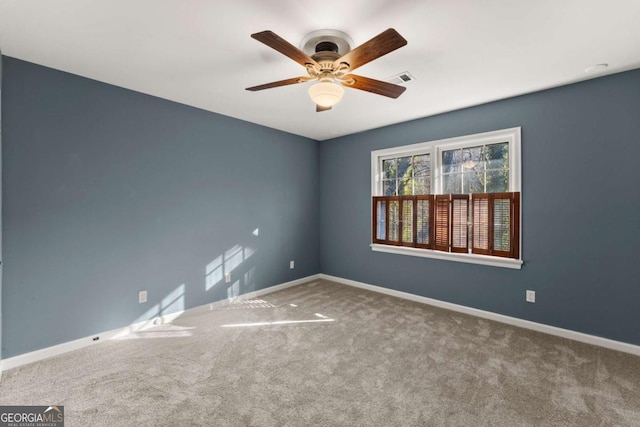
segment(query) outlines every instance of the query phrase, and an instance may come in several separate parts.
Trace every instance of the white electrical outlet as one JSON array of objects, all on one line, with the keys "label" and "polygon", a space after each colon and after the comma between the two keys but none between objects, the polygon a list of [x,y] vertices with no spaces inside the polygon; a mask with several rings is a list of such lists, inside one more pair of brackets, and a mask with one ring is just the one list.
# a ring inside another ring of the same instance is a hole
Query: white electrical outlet
[{"label": "white electrical outlet", "polygon": [[231,281],[231,273],[225,273],[225,283],[230,283]]},{"label": "white electrical outlet", "polygon": [[144,291],[139,291],[139,303],[146,303],[147,301],[147,290],[142,290]]},{"label": "white electrical outlet", "polygon": [[536,293],[535,291],[531,290],[527,290],[526,293],[526,301],[530,303],[535,303]]},{"label": "white electrical outlet", "polygon": [[290,263],[290,269],[294,269],[295,265],[295,261],[293,260],[291,260]]}]

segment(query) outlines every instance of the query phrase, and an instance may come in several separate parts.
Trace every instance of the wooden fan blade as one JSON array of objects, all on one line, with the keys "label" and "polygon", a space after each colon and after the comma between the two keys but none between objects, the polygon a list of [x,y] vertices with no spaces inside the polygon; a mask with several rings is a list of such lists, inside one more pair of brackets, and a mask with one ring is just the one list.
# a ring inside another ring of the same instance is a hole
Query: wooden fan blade
[{"label": "wooden fan blade", "polygon": [[406,45],[407,41],[394,29],[390,28],[361,45],[355,48],[334,62],[334,67],[338,67],[342,63],[348,63],[350,72],[361,66],[369,62],[395,50]]},{"label": "wooden fan blade", "polygon": [[297,77],[283,80],[246,88],[246,90],[251,91],[257,91],[272,88],[305,82],[310,79],[305,76],[301,77]]},{"label": "wooden fan blade", "polygon": [[316,104],[316,112],[319,112],[331,110],[332,108],[331,106],[327,107]]},{"label": "wooden fan blade", "polygon": [[352,74],[344,76],[342,84],[343,86],[366,91],[392,98],[398,98],[406,89],[406,87],[397,85],[382,81]]},{"label": "wooden fan blade", "polygon": [[319,67],[319,64],[309,56],[273,32],[271,31],[263,31],[261,32],[252,34],[251,37],[259,41],[292,59],[296,62],[306,67],[308,64]]}]

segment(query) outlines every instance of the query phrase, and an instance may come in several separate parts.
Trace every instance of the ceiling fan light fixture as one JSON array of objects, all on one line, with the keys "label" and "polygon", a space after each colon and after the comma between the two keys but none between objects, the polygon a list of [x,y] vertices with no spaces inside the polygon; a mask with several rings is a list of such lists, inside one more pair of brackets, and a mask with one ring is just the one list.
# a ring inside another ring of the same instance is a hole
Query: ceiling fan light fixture
[{"label": "ceiling fan light fixture", "polygon": [[309,89],[309,95],[315,104],[324,107],[331,107],[340,101],[344,93],[344,89],[340,86],[334,83],[321,81],[313,85]]}]

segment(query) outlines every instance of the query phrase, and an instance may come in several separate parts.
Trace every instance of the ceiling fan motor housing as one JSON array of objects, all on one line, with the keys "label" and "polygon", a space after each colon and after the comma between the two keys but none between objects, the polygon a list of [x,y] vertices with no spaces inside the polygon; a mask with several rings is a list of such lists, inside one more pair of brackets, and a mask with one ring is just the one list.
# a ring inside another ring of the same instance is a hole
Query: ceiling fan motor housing
[{"label": "ceiling fan motor housing", "polygon": [[311,56],[319,52],[326,51],[336,53],[341,57],[353,49],[353,42],[349,35],[339,30],[324,29],[311,32],[304,37],[300,43],[300,49],[310,56]]},{"label": "ceiling fan motor housing", "polygon": [[[350,51],[353,43],[351,39],[346,33],[336,30],[325,29],[312,32],[306,35],[300,43],[301,49],[319,64],[320,68],[309,72],[314,78],[319,77],[328,77],[328,73],[335,73],[334,64],[335,61]],[[334,79],[337,76],[333,75]]]},{"label": "ceiling fan motor housing", "polygon": [[337,44],[331,41],[322,41],[318,43],[317,42],[315,49],[315,53],[324,52],[331,52],[338,53],[338,48]]}]

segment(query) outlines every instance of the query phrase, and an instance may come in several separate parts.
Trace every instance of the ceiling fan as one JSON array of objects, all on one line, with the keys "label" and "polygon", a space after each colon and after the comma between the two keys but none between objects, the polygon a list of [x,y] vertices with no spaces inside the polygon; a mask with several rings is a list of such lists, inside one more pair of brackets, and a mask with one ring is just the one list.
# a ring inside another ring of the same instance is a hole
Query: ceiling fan
[{"label": "ceiling fan", "polygon": [[406,90],[406,87],[350,73],[357,68],[399,48],[405,46],[408,42],[394,29],[390,28],[359,46],[343,54],[339,51],[339,47],[350,46],[343,39],[327,36],[314,38],[315,46],[315,53],[309,55],[291,44],[271,31],[261,31],[250,36],[283,54],[306,68],[307,76],[296,77],[246,88],[250,91],[258,91],[271,88],[313,81],[318,82],[309,88],[309,94],[316,105],[316,111],[328,111],[341,99],[344,92],[342,86],[362,90],[396,99]]}]

